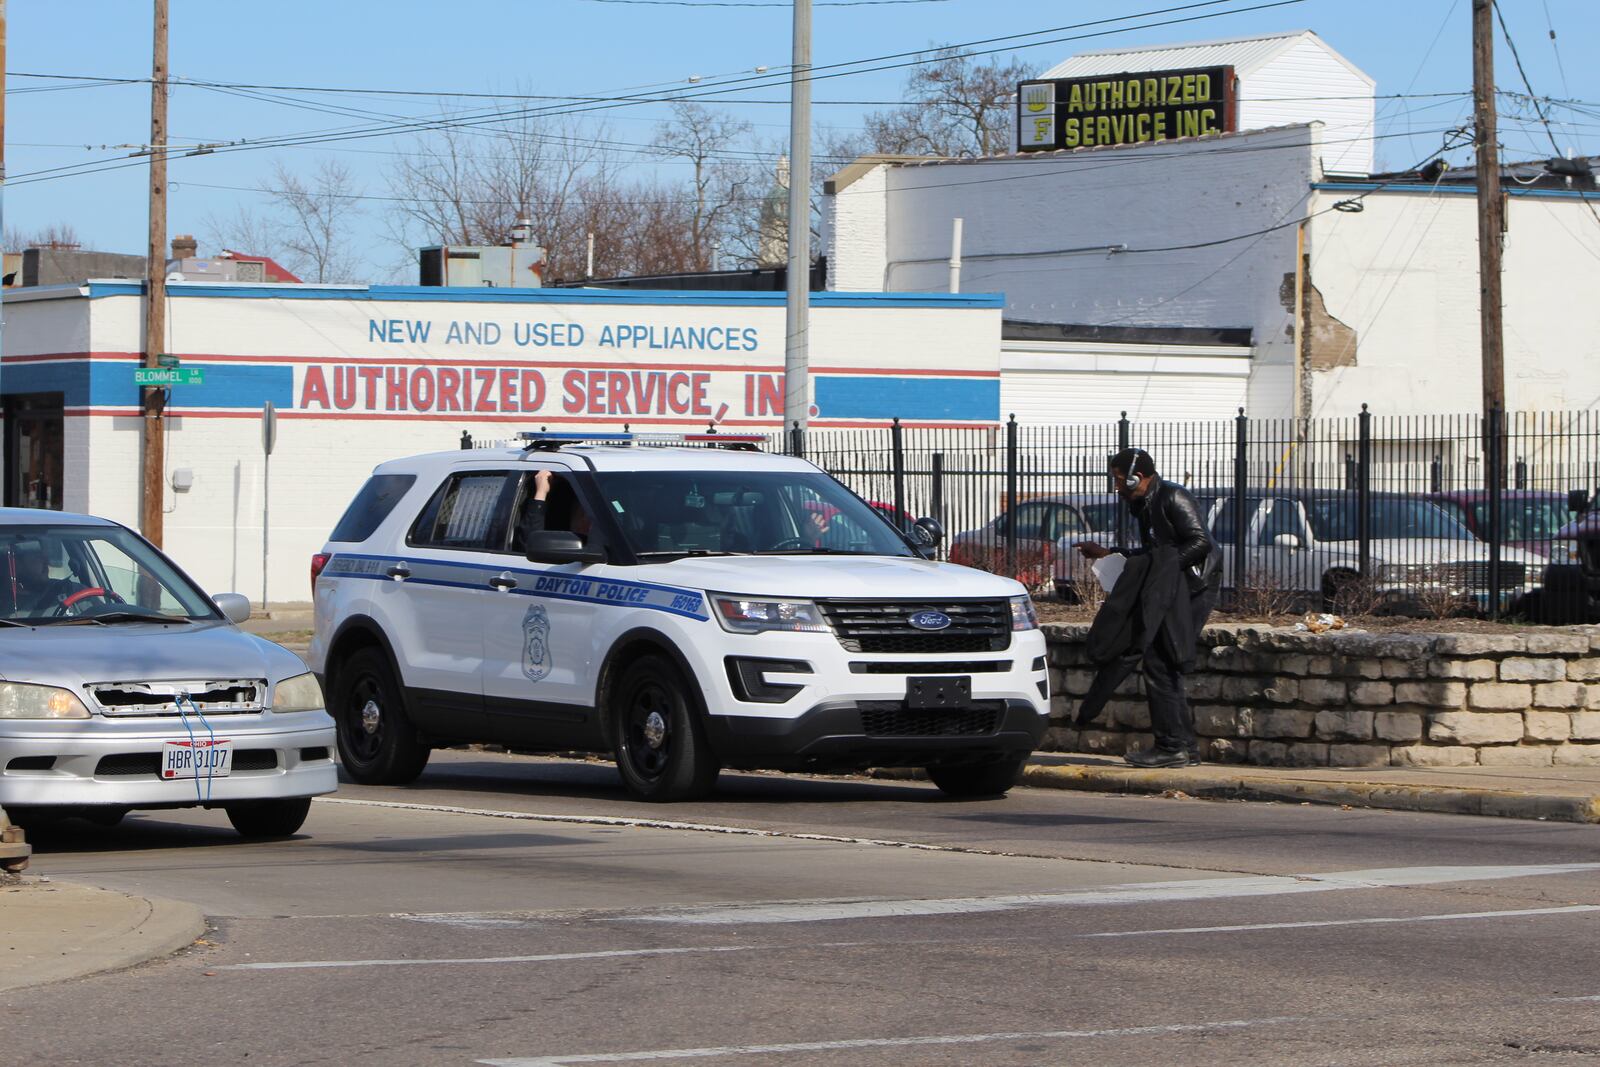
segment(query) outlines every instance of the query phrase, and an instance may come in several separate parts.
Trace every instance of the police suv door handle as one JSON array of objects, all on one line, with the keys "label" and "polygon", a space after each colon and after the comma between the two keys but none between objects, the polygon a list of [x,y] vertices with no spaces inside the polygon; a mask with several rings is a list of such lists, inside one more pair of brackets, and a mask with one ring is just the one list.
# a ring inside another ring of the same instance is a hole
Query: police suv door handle
[{"label": "police suv door handle", "polygon": [[517,580],[508,571],[489,579],[489,585],[499,590],[506,591],[516,587],[518,584]]},{"label": "police suv door handle", "polygon": [[408,565],[402,561],[389,567],[385,573],[390,577],[398,581],[403,581],[411,576],[411,571]]}]

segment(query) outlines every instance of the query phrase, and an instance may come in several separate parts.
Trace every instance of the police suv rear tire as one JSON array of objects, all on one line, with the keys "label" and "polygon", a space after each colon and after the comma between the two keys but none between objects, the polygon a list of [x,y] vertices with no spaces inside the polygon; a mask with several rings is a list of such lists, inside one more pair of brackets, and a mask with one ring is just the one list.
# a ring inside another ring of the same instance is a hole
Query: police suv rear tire
[{"label": "police suv rear tire", "polygon": [[419,741],[404,706],[402,692],[381,650],[370,646],[357,651],[337,667],[332,701],[339,758],[346,772],[356,783],[372,785],[401,785],[413,783],[427,765],[431,750]]},{"label": "police suv rear tire", "polygon": [[311,798],[285,798],[232,803],[225,806],[226,813],[235,830],[243,836],[253,838],[288,837],[298,832],[309,812]]},{"label": "police suv rear tire", "polygon": [[1017,756],[987,763],[934,766],[927,767],[928,776],[941,791],[950,796],[966,798],[1004,795],[1014,784],[1026,760],[1026,756]]},{"label": "police suv rear tire", "polygon": [[702,797],[712,791],[720,769],[706,738],[699,711],[683,674],[672,661],[661,655],[645,655],[624,669],[608,700],[615,755],[620,775],[629,791],[646,801],[669,802]]}]

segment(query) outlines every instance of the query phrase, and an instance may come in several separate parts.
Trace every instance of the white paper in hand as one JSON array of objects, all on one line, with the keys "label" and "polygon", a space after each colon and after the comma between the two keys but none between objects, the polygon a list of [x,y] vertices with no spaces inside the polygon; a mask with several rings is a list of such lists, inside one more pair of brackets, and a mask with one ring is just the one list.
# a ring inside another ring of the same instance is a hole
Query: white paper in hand
[{"label": "white paper in hand", "polygon": [[1105,592],[1110,593],[1114,587],[1124,568],[1127,559],[1122,554],[1112,554],[1095,561],[1092,566],[1093,572]]}]

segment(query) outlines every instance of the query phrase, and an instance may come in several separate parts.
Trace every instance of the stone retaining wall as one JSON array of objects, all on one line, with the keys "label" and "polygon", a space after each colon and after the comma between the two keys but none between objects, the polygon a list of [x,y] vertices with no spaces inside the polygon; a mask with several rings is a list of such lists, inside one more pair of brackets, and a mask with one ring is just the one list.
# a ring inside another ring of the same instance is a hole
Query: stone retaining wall
[{"label": "stone retaining wall", "polygon": [[[1207,628],[1202,638],[1200,662],[1187,682],[1205,757],[1211,761],[1304,766],[1600,766],[1600,627],[1568,627],[1513,634],[1389,634],[1343,631],[1317,635],[1286,629],[1244,626]],[[1078,702],[1087,691],[1094,672],[1084,650],[1086,624],[1047,624],[1044,628],[1050,646],[1052,722],[1043,749],[1117,754],[1149,742],[1149,716],[1140,675],[1131,677],[1092,728],[1080,732],[1071,726]]]}]

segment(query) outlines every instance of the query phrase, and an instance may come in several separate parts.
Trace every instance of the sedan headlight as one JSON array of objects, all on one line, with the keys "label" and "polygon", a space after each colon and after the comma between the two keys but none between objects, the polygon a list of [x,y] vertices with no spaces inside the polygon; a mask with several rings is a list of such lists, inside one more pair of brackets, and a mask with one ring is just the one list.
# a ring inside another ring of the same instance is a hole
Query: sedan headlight
[{"label": "sedan headlight", "polygon": [[711,599],[716,608],[715,615],[725,629],[737,633],[756,633],[770,631],[799,632],[828,632],[830,628],[817,605],[809,600],[750,599],[734,596],[713,595]]},{"label": "sedan headlight", "polygon": [[280,681],[275,688],[272,700],[272,711],[277,712],[295,712],[324,709],[325,705],[323,694],[319,684],[311,672]]},{"label": "sedan headlight", "polygon": [[1010,598],[1011,618],[1013,631],[1022,631],[1039,629],[1039,622],[1036,609],[1029,595],[1026,594]]},{"label": "sedan headlight", "polygon": [[12,682],[0,682],[0,719],[86,719],[90,717],[90,711],[76,694],[67,689],[50,686]]},{"label": "sedan headlight", "polygon": [[1551,543],[1549,563],[1553,565],[1572,565],[1581,563],[1581,558],[1578,552],[1576,543],[1571,541],[1556,541]]}]

